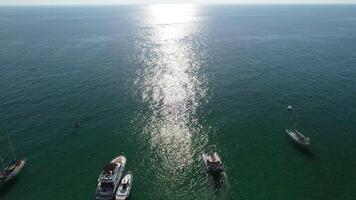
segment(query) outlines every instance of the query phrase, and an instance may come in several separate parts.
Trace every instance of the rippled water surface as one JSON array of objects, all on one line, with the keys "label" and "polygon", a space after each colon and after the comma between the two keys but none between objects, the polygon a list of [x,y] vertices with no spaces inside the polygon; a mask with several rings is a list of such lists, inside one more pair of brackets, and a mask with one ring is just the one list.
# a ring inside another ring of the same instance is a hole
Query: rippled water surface
[{"label": "rippled water surface", "polygon": [[[133,199],[331,199],[354,199],[356,184],[355,117],[356,109],[356,6],[202,6],[186,4],[171,5],[72,7],[0,7],[0,14],[0,140],[1,159],[9,160],[5,130],[9,127],[17,156],[29,158],[27,165],[19,177],[9,184],[0,186],[0,199],[94,199],[96,180],[102,167],[118,154],[124,154],[128,160],[126,168],[134,173]],[[201,153],[214,144],[225,164],[226,171],[220,184],[205,175],[200,159]],[[290,118],[295,118],[296,126],[313,140],[311,148],[306,151],[293,144],[283,130],[294,123]],[[74,121],[80,121],[81,128],[71,128]],[[293,105],[294,111],[288,114],[286,105]]]}]

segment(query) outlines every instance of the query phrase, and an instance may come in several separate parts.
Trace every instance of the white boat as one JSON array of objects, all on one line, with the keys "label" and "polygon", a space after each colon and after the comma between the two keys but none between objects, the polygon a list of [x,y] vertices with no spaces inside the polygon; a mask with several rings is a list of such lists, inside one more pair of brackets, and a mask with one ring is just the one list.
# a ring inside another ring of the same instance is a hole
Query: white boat
[{"label": "white boat", "polygon": [[310,138],[309,138],[305,136],[301,133],[295,129],[286,129],[287,134],[288,134],[293,140],[294,141],[298,144],[302,146],[306,147],[310,145]]},{"label": "white boat", "polygon": [[202,156],[203,163],[207,172],[210,173],[219,173],[223,171],[224,171],[224,166],[217,152],[210,152],[208,153],[203,153]]},{"label": "white boat", "polygon": [[107,165],[104,167],[100,175],[99,174],[98,182],[96,190],[96,199],[99,200],[112,200],[118,187],[124,171],[126,162],[126,158],[123,156],[119,156],[114,159]]},{"label": "white boat", "polygon": [[13,162],[2,170],[0,173],[0,181],[4,182],[8,182],[19,174],[26,163],[26,159],[23,159],[17,160],[14,152],[12,143],[9,135],[7,130],[6,134],[7,133],[8,140],[12,155],[13,159]]},{"label": "white boat", "polygon": [[133,180],[133,176],[131,172],[128,172],[122,179],[115,196],[115,200],[125,200],[129,198],[130,192],[132,185]]}]

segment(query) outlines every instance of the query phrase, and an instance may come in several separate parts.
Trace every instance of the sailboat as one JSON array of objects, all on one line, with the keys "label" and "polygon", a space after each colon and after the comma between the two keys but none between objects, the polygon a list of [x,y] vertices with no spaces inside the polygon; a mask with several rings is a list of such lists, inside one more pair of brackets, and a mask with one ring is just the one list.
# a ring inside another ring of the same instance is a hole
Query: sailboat
[{"label": "sailboat", "polygon": [[13,147],[8,131],[6,132],[13,160],[11,164],[4,168],[0,173],[0,181],[3,182],[8,182],[19,174],[26,163],[26,158],[17,160],[14,152]]},{"label": "sailboat", "polygon": [[310,138],[309,138],[305,136],[297,130],[295,129],[286,129],[286,132],[293,140],[294,141],[298,144],[304,147],[306,147],[310,145]]},{"label": "sailboat", "polygon": [[[291,139],[299,145],[303,147],[308,147],[310,144],[310,138],[304,135],[296,129],[296,121],[294,124],[294,128],[292,129],[286,129],[286,133],[288,134]],[[287,109],[290,110],[292,110],[291,109]],[[290,107],[292,108],[291,105]],[[289,108],[289,106],[287,107]]]}]

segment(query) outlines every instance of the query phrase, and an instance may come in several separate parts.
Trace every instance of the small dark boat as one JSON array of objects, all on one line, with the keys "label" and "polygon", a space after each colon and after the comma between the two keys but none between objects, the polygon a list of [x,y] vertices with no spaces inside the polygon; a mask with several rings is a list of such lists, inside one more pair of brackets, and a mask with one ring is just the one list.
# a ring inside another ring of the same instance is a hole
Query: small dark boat
[{"label": "small dark boat", "polygon": [[217,152],[211,152],[207,153],[203,153],[202,156],[203,163],[207,172],[210,173],[217,174],[215,173],[220,173],[224,171],[224,166]]},{"label": "small dark boat", "polygon": [[79,128],[81,124],[80,125],[80,121],[79,123],[78,121],[74,123],[73,126],[75,128]]},{"label": "small dark boat", "polygon": [[310,138],[309,138],[305,136],[301,133],[295,129],[286,129],[286,132],[290,137],[294,141],[298,144],[304,147],[308,147],[310,144]]}]

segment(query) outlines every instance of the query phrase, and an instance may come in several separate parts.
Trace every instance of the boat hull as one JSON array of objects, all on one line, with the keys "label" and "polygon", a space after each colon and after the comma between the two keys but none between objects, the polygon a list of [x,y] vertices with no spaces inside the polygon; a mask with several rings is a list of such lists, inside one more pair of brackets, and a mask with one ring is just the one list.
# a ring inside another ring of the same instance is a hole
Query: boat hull
[{"label": "boat hull", "polygon": [[22,169],[25,165],[26,163],[26,159],[21,159],[23,160],[18,160],[16,161],[12,164],[3,170],[0,174],[0,180],[3,182],[7,182],[14,178],[20,173]]},{"label": "boat hull", "polygon": [[[303,135],[300,133],[299,132],[287,129],[286,128],[286,132],[288,135],[293,141],[294,142],[299,145],[303,147],[308,147],[310,144],[309,138],[307,138]],[[301,139],[302,137],[303,139],[303,140]]]}]

